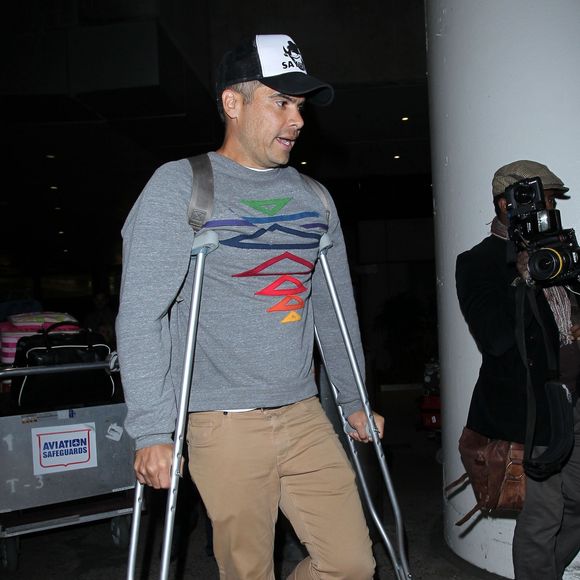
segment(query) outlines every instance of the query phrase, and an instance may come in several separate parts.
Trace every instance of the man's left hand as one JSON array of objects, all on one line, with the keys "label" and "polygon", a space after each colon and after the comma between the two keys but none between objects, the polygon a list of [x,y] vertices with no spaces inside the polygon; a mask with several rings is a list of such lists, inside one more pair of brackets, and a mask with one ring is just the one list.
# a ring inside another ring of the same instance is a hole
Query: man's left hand
[{"label": "man's left hand", "polygon": [[[349,425],[356,431],[349,433],[350,437],[356,441],[367,443],[372,441],[372,437],[368,434],[367,427],[368,421],[367,416],[364,410],[360,410],[351,414],[347,419]],[[373,411],[373,415],[378,432],[379,438],[382,439],[384,431],[384,417]]]}]

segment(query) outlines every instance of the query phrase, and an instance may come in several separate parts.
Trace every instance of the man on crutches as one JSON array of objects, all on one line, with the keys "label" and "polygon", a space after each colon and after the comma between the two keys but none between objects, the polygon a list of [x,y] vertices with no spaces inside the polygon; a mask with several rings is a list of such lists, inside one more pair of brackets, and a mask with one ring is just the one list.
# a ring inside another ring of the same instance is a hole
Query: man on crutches
[{"label": "man on crutches", "polygon": [[[216,232],[220,245],[205,263],[190,393],[187,436],[190,471],[212,521],[214,552],[222,580],[273,580],[274,527],[279,508],[285,514],[310,555],[289,575],[293,579],[371,580],[375,567],[370,539],[351,464],[317,397],[313,358],[315,330],[354,441],[370,442],[369,422],[353,379],[353,372],[325,278],[317,263],[320,239],[325,233],[332,243],[327,255],[359,368],[364,372],[364,361],[346,251],[337,212],[327,192],[327,205],[294,168],[288,166],[290,153],[303,127],[302,109],[306,103],[328,105],[334,96],[332,86],[307,74],[300,50],[290,37],[283,35],[256,35],[225,54],[217,73],[217,106],[226,128],[222,147],[208,154],[213,176],[213,213],[200,230]],[[119,360],[128,412],[125,426],[136,442],[135,472],[140,483],[157,489],[170,487],[173,443],[194,274],[190,259],[194,234],[186,219],[192,188],[192,170],[187,158],[162,165],[150,179],[129,215],[123,229],[123,274],[117,330]],[[385,420],[375,413],[374,427],[381,438]]]}]

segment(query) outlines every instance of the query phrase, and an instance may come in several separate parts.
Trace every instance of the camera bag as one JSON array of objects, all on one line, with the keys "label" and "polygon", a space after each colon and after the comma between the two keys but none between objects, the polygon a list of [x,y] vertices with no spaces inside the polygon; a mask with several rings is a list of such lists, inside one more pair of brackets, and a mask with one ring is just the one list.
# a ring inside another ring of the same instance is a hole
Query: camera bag
[{"label": "camera bag", "polygon": [[461,460],[465,469],[465,473],[446,487],[444,491],[448,492],[455,488],[459,488],[468,481],[471,485],[476,499],[476,505],[455,524],[459,526],[466,522],[478,511],[488,514],[492,512],[517,512],[522,509],[525,498],[525,475],[523,467],[524,449],[524,444],[489,438],[464,426],[459,442],[459,449]]},{"label": "camera bag", "polygon": [[[13,407],[19,412],[39,411],[100,404],[105,404],[111,401],[115,393],[115,382],[107,369],[67,371],[27,375],[13,378],[10,392]],[[67,321],[55,323],[33,335],[22,338],[17,342],[14,367],[28,367],[97,362],[105,361],[111,352],[101,334]],[[73,325],[77,327],[77,331],[58,332],[59,328],[65,326],[69,328]]]}]

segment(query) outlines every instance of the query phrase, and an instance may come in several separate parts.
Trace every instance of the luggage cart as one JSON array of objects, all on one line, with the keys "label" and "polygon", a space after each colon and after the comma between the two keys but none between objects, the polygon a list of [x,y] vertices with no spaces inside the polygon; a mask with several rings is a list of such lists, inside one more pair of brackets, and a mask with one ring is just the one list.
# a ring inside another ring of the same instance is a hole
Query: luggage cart
[{"label": "luggage cart", "polygon": [[[127,410],[124,402],[114,402],[110,404],[0,415],[0,464],[2,468],[0,487],[0,561],[1,567],[14,572],[18,566],[21,535],[111,518],[112,543],[121,548],[129,546],[131,519],[135,482],[133,468],[134,443],[124,430],[123,425]],[[0,368],[0,379],[32,374],[101,369],[116,370],[116,355],[109,360],[93,363],[20,368]]]}]

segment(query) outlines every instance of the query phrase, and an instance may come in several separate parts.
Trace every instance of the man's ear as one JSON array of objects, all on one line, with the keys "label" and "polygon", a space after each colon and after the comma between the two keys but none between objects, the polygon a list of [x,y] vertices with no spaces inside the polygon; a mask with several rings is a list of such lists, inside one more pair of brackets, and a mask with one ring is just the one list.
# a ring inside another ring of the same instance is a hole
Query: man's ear
[{"label": "man's ear", "polygon": [[504,197],[500,197],[497,201],[498,206],[500,210],[503,214],[506,214],[507,212],[507,201]]},{"label": "man's ear", "polygon": [[241,95],[235,91],[229,89],[225,89],[222,93],[222,104],[225,115],[229,118],[233,119],[237,117],[240,103],[241,101]]}]

